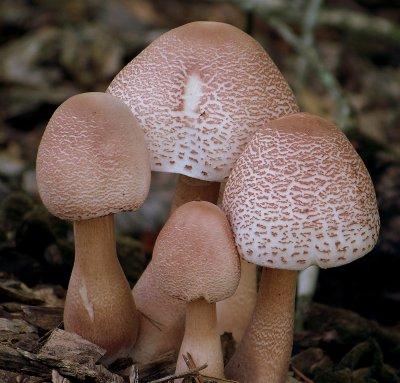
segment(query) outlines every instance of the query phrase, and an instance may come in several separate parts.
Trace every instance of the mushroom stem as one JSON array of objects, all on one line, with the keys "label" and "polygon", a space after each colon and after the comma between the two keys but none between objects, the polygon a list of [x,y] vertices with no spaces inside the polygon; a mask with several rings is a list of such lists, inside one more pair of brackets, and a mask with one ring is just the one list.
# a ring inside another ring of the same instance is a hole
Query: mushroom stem
[{"label": "mushroom stem", "polygon": [[257,293],[257,266],[242,259],[241,260],[241,278],[237,289],[232,296],[224,300],[217,302],[217,314],[219,330],[221,335],[225,332],[231,333],[236,343],[239,343],[250,321],[256,301]]},{"label": "mushroom stem", "polygon": [[205,201],[210,202],[216,204],[218,199],[219,193],[220,183],[200,180],[183,175],[179,175],[173,200],[172,202],[171,213],[175,211],[178,207],[188,202],[193,201]]},{"label": "mushroom stem", "polygon": [[182,356],[189,352],[196,366],[207,363],[207,368],[201,371],[206,375],[218,378],[224,378],[224,367],[222,349],[217,323],[216,312],[216,307],[215,303],[208,303],[204,298],[188,303],[186,307],[185,332],[178,357],[176,369],[176,373],[182,372],[189,369]]},{"label": "mushroom stem", "polygon": [[316,290],[318,280],[319,272],[319,267],[316,265],[312,265],[305,269],[300,271],[298,276],[297,289],[297,296],[295,318],[295,331],[299,332],[304,330],[304,314],[307,308],[312,301],[314,295]]},{"label": "mushroom stem", "polygon": [[107,352],[104,360],[106,364],[120,357],[127,355],[136,341],[138,330],[138,318],[135,305],[128,282],[118,260],[116,251],[114,225],[114,215],[109,215],[104,217],[74,222],[75,250],[75,260],[69,283],[64,312],[64,324],[67,331],[73,332],[104,348]]},{"label": "mushroom stem", "polygon": [[134,287],[132,291],[138,311],[141,313],[140,318],[140,332],[136,343],[131,354],[132,358],[135,363],[146,363],[171,350],[177,353],[181,344],[184,332],[185,312],[186,302],[173,298],[164,292],[155,281],[151,271],[151,266],[149,264]]},{"label": "mushroom stem", "polygon": [[283,383],[286,379],[291,354],[293,335],[295,294],[296,288],[297,272],[292,270],[268,269],[264,268],[262,274],[256,305],[251,321],[235,353],[226,367],[225,372],[227,378],[240,382],[265,383]]}]

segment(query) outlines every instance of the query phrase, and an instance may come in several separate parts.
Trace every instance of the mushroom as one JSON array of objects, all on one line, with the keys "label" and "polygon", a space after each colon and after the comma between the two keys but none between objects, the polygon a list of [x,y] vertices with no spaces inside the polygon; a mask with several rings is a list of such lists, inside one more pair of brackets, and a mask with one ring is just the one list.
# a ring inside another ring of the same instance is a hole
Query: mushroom
[{"label": "mushroom", "polygon": [[217,201],[219,183],[227,179],[232,166],[253,133],[270,120],[299,111],[295,98],[285,79],[260,44],[250,36],[233,26],[223,23],[202,21],[187,24],[169,31],[158,38],[122,69],[109,86],[107,91],[124,101],[131,109],[144,130],[151,157],[151,170],[178,173],[184,176],[178,182],[173,209],[186,202],[197,199]]},{"label": "mushroom", "polygon": [[44,204],[51,213],[60,218],[73,221],[75,245],[75,260],[69,283],[64,312],[64,324],[67,331],[74,332],[108,351],[103,362],[107,363],[129,352],[136,340],[138,331],[138,317],[129,284],[117,259],[114,228],[114,214],[121,211],[136,210],[142,205],[148,193],[150,182],[150,170],[149,157],[142,130],[128,107],[120,100],[109,94],[97,92],[74,95],[58,107],[51,118],[44,133],[38,150],[36,171],[39,193]]},{"label": "mushroom", "polygon": [[177,363],[176,372],[187,370],[182,356],[190,353],[195,364],[199,366],[206,363],[208,367],[202,373],[218,378],[223,378],[223,357],[216,317],[216,302],[226,298],[233,294],[237,287],[240,277],[240,263],[229,224],[222,210],[214,204],[203,201],[193,201],[180,206],[171,216],[161,231],[156,241],[151,264],[151,272],[157,283],[166,293],[178,299],[186,302],[185,334],[181,346]]},{"label": "mushroom", "polygon": [[232,227],[239,254],[248,261],[264,267],[255,309],[250,323],[236,351],[225,370],[227,378],[242,382],[285,382],[292,344],[295,291],[297,271],[314,264],[324,268],[339,266],[351,262],[369,252],[376,243],[379,229],[379,218],[373,185],[366,167],[344,134],[331,123],[312,114],[298,113],[273,121],[256,133],[238,160],[227,183],[222,204]]},{"label": "mushroom", "polygon": [[[152,171],[180,173],[172,206],[172,211],[186,202],[200,200],[216,203],[221,182],[226,181],[234,163],[253,133],[269,121],[298,111],[295,98],[285,79],[261,45],[253,38],[234,26],[217,22],[199,21],[186,24],[163,34],[124,67],[111,83],[107,91],[124,101],[139,120],[144,130],[151,157]],[[251,298],[241,312],[252,312]],[[245,268],[254,276],[255,268],[250,266]],[[232,317],[230,312],[221,316]],[[224,310],[229,308],[224,304]]]}]

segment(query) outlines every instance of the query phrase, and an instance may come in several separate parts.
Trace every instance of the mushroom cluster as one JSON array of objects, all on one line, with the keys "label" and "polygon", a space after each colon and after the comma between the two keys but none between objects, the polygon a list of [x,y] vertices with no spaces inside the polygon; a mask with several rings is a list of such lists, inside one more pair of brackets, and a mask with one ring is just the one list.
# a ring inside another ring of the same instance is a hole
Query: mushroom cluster
[{"label": "mushroom cluster", "polygon": [[[183,356],[189,353],[197,366],[208,364],[204,374],[221,379],[228,378],[242,383],[285,382],[291,352],[297,271],[314,264],[324,268],[346,264],[368,253],[377,241],[379,222],[374,189],[366,168],[346,137],[331,123],[317,116],[299,112],[294,95],[286,81],[263,48],[252,38],[233,26],[215,22],[194,22],[172,30],[162,35],[121,70],[105,93],[93,92],[71,97],[56,110],[43,135],[37,158],[37,177],[40,196],[50,213],[74,222],[75,258],[64,310],[64,327],[105,348],[107,365],[120,357],[130,356],[135,364],[149,362],[171,349],[177,353],[177,374],[187,369]],[[179,177],[170,217],[158,236],[150,263],[131,291],[116,255],[113,215],[119,212],[139,209],[146,199],[150,184],[151,170],[178,173]],[[230,331],[238,344],[235,353],[224,369],[220,333]],[[256,265],[264,267],[258,292],[256,286]]]}]

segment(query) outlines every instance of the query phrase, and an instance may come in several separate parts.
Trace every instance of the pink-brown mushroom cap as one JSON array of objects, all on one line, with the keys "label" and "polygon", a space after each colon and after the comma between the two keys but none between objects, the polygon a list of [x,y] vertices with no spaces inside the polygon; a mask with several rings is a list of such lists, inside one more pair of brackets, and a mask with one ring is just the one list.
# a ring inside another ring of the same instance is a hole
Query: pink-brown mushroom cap
[{"label": "pink-brown mushroom cap", "polygon": [[63,219],[78,220],[94,218],[122,211],[136,210],[142,205],[148,193],[151,175],[148,151],[145,142],[143,132],[129,108],[120,100],[109,94],[97,92],[74,95],[57,108],[50,120],[42,137],[37,156],[37,179],[39,192],[43,202],[51,213]]},{"label": "pink-brown mushroom cap", "polygon": [[157,283],[166,293],[174,297],[188,302],[200,299],[204,299],[211,303],[219,301],[232,295],[236,289],[240,278],[240,260],[234,242],[233,236],[228,222],[225,215],[220,208],[211,203],[203,201],[193,201],[180,206],[171,216],[161,231],[155,243],[151,265],[151,272]]},{"label": "pink-brown mushroom cap", "polygon": [[163,34],[128,64],[111,83],[107,91],[124,101],[138,118],[145,132],[150,152],[152,170],[178,173],[203,180],[222,182],[228,177],[232,166],[253,133],[268,121],[298,111],[296,100],[286,81],[268,55],[258,42],[237,28],[223,23],[202,21],[187,24]]},{"label": "pink-brown mushroom cap", "polygon": [[345,135],[331,123],[323,119],[309,114],[299,113],[273,121],[256,133],[238,160],[227,183],[223,200],[224,209],[233,229],[239,253],[250,262],[273,268],[300,270],[314,264],[324,268],[337,266],[348,263],[368,253],[376,243],[380,225],[374,188],[366,167]]}]

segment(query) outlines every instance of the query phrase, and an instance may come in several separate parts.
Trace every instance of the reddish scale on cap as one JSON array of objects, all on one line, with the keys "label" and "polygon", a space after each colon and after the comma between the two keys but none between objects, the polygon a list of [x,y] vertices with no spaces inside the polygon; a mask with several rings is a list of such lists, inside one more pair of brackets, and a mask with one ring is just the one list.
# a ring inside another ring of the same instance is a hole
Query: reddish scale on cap
[{"label": "reddish scale on cap", "polygon": [[39,192],[43,202],[51,213],[63,219],[80,220],[103,216],[121,211],[135,210],[142,205],[147,195],[150,183],[150,167],[143,132],[129,108],[120,100],[109,94],[93,92],[74,96],[66,101],[55,111],[46,128],[39,147],[37,161],[37,177]]},{"label": "reddish scale on cap", "polygon": [[160,287],[167,293],[176,298],[190,302],[203,298],[210,303],[216,302],[226,298],[233,294],[237,287],[240,277],[240,261],[235,246],[232,233],[226,217],[219,207],[211,203],[203,201],[193,201],[180,206],[171,216],[161,231],[155,244],[151,265],[151,273]]},{"label": "reddish scale on cap", "polygon": [[112,82],[107,91],[124,101],[138,118],[144,130],[151,155],[152,170],[174,172],[209,181],[224,181],[229,174],[232,165],[248,141],[251,134],[264,125],[267,121],[298,111],[295,99],[287,83],[264,49],[252,38],[240,30],[227,24],[212,22],[194,22],[169,31],[155,41],[125,67]]},{"label": "reddish scale on cap", "polygon": [[322,268],[337,266],[350,262],[368,253],[376,243],[379,229],[379,218],[373,185],[364,164],[344,134],[332,124],[318,117],[299,113],[273,121],[256,133],[236,163],[226,186],[223,203],[224,209],[232,226],[239,252],[246,260],[266,267],[300,270],[317,263]]}]

